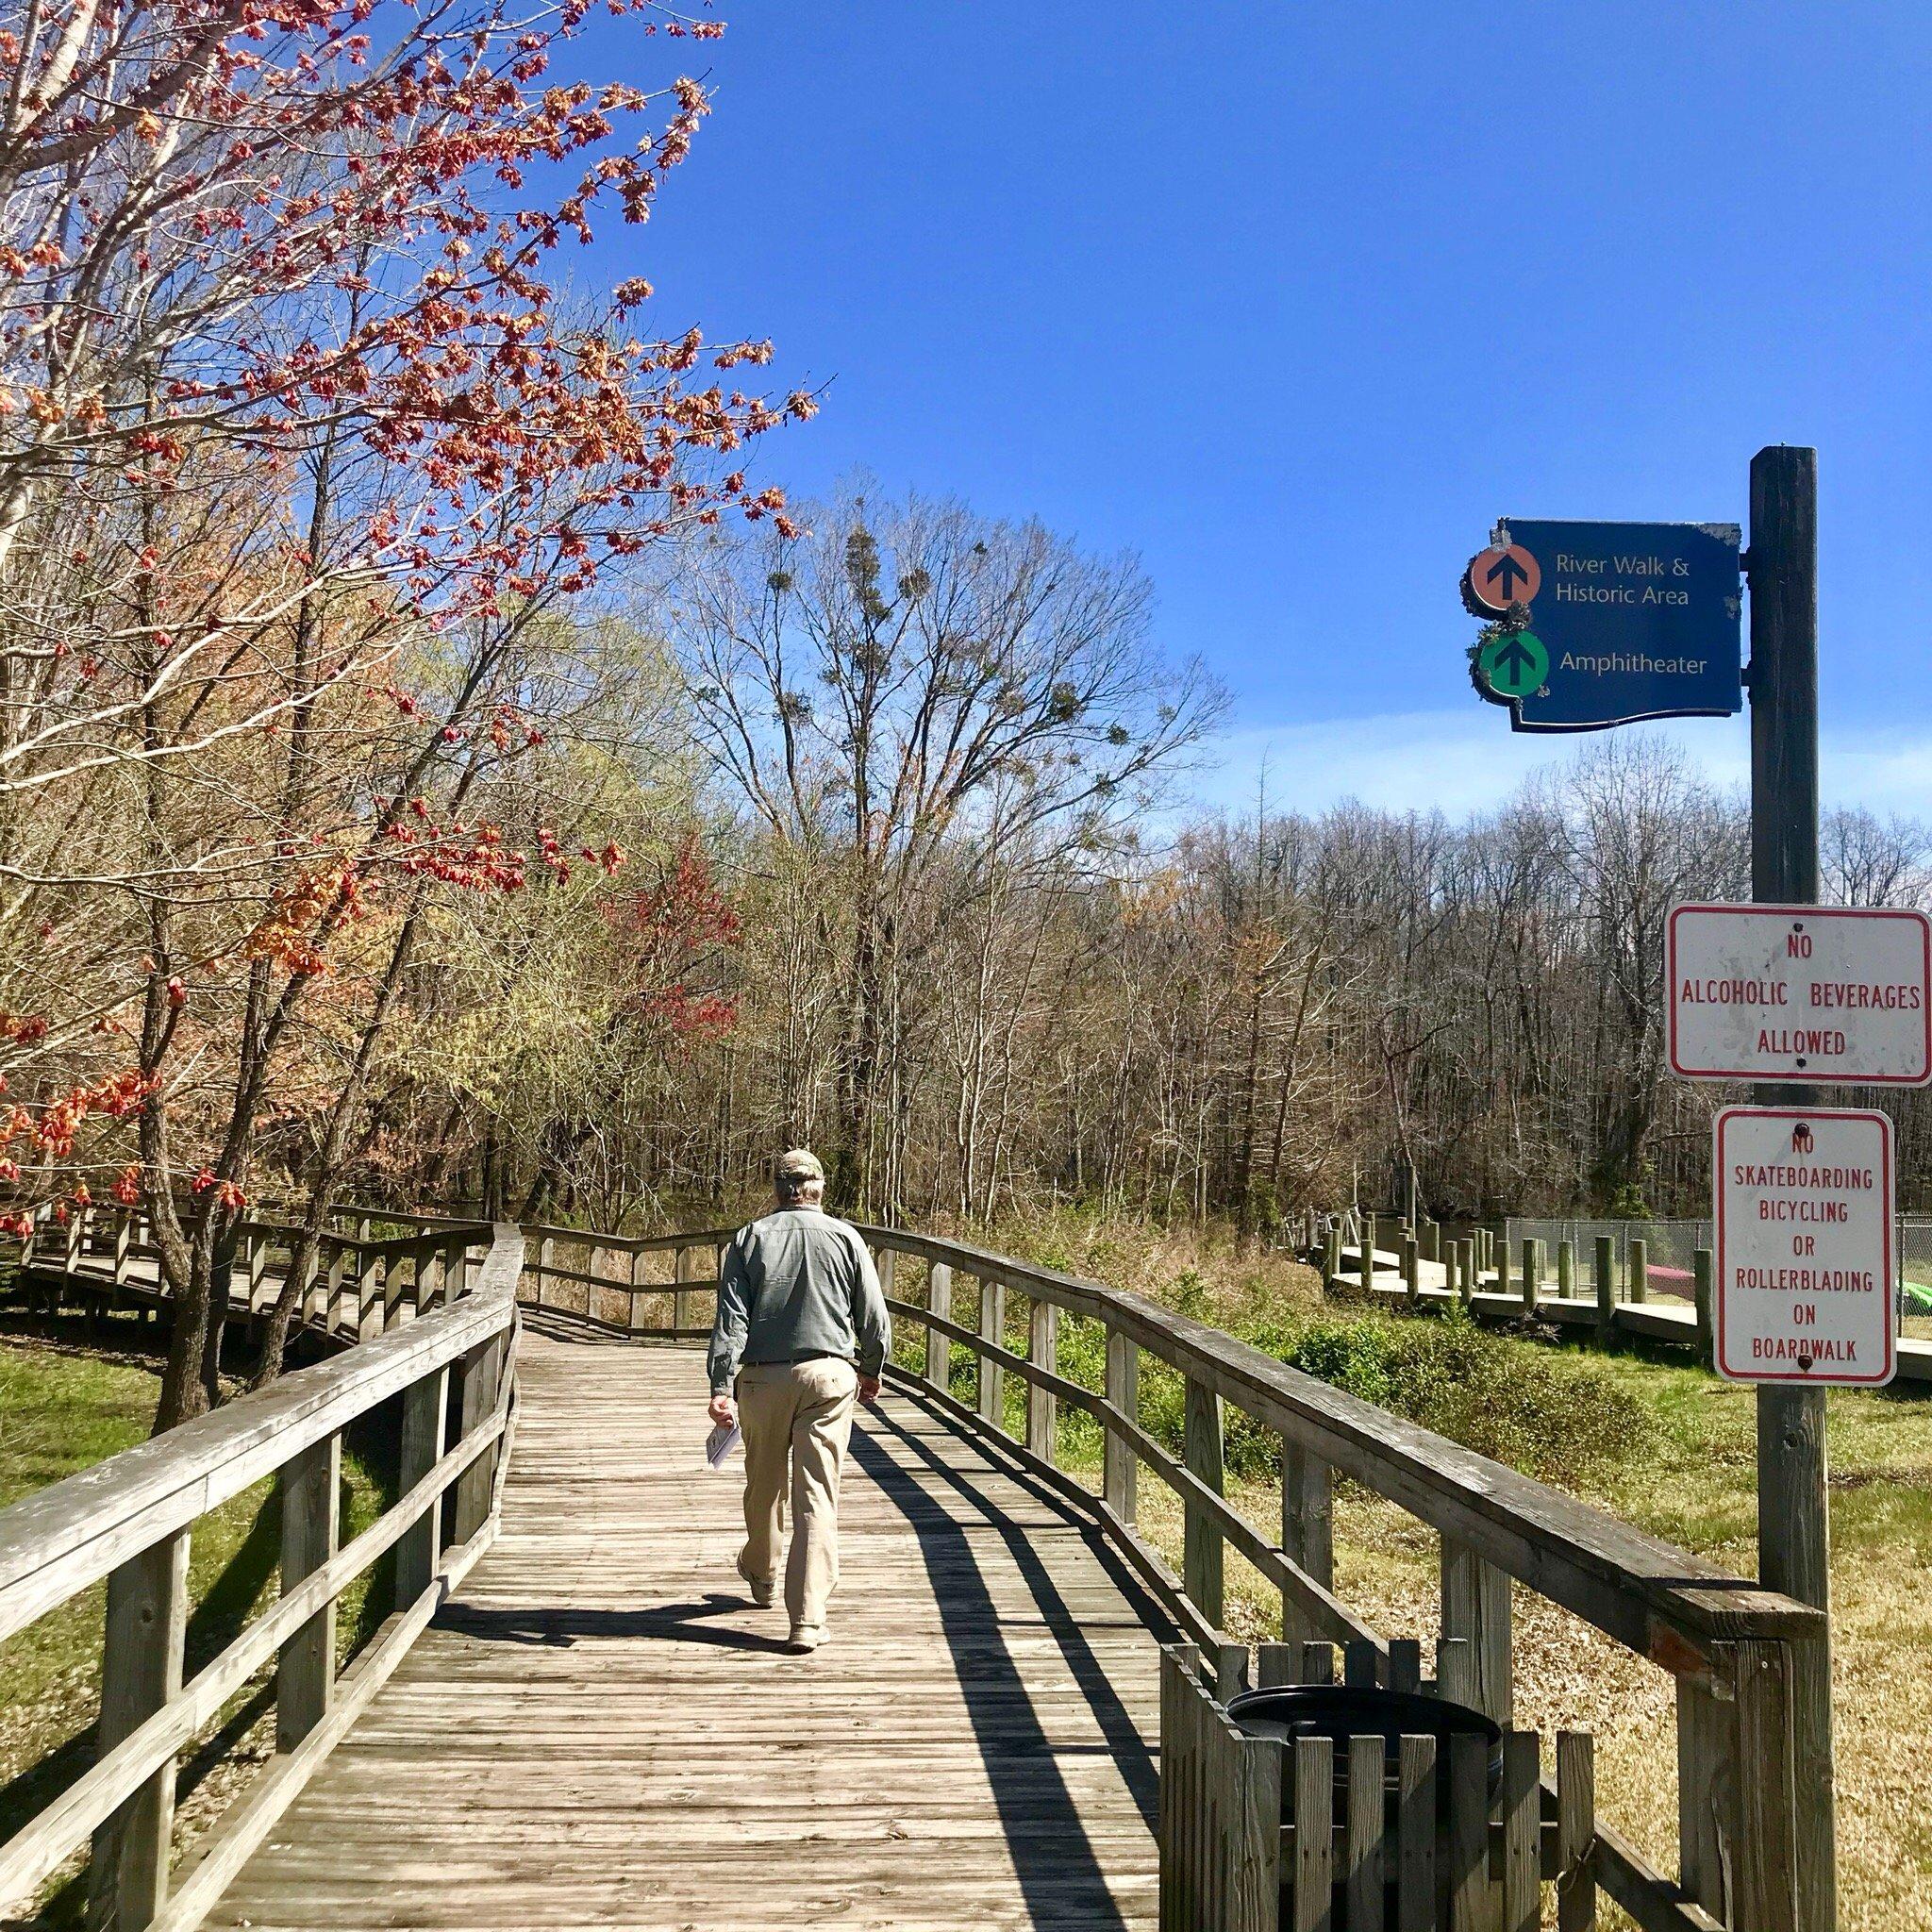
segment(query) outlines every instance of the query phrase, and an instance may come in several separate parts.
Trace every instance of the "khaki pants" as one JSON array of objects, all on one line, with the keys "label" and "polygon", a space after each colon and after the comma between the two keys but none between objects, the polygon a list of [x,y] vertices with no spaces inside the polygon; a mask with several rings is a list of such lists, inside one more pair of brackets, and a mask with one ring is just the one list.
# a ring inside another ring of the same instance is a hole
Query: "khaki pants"
[{"label": "khaki pants", "polygon": [[793,1524],[785,1576],[785,1605],[794,1624],[824,1625],[829,1597],[838,1578],[838,1508],[841,1480],[857,1399],[858,1373],[851,1362],[828,1357],[796,1363],[746,1365],[741,1371],[735,1387],[746,1462],[744,1570],[756,1579],[774,1575],[784,1533],[788,1477]]}]

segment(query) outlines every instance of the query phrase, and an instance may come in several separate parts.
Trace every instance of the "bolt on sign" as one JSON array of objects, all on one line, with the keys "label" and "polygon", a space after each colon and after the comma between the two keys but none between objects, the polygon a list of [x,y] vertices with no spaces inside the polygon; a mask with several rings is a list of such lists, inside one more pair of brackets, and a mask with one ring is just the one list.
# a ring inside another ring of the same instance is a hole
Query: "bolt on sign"
[{"label": "bolt on sign", "polygon": [[1732,525],[1595,523],[1507,518],[1496,525],[1490,546],[1472,558],[1460,584],[1466,609],[1503,627],[1473,657],[1472,676],[1480,696],[1511,708],[1513,729],[1529,732],[1588,730],[1663,717],[1734,714],[1741,708],[1741,632],[1740,531]]},{"label": "bolt on sign", "polygon": [[1667,1044],[1671,1069],[1684,1077],[1918,1086],[1932,1082],[1932,920],[1917,909],[1828,908],[1810,906],[1683,904],[1671,910],[1666,925]]},{"label": "bolt on sign", "polygon": [[1732,1381],[1873,1387],[1889,1382],[1895,1372],[1892,1132],[1887,1116],[1869,1111],[1740,1107],[1721,1110],[1714,1126],[1716,1173],[1714,1356],[1718,1373]]}]

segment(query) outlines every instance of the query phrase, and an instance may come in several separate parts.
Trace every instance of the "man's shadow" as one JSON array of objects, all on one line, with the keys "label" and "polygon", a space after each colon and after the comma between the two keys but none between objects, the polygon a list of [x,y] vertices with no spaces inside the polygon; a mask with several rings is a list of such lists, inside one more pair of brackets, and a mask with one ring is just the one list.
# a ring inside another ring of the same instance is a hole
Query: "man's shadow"
[{"label": "man's shadow", "polygon": [[436,1619],[439,1628],[488,1641],[504,1641],[549,1647],[569,1647],[580,1641],[646,1640],[700,1644],[749,1652],[786,1653],[789,1645],[781,1639],[736,1628],[710,1626],[705,1620],[734,1615],[754,1608],[748,1597],[727,1592],[708,1592],[697,1601],[617,1609],[536,1606],[494,1609],[458,1601],[447,1605]]}]

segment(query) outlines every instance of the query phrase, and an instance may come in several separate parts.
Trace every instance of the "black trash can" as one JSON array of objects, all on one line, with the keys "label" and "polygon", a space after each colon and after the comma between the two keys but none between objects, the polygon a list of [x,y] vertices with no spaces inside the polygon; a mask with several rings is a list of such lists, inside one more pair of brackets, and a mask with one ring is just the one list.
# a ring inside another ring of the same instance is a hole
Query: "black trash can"
[{"label": "black trash can", "polygon": [[[1226,1706],[1229,1717],[1248,1735],[1278,1738],[1291,1747],[1298,1738],[1327,1738],[1334,1743],[1334,1776],[1338,1793],[1345,1787],[1350,1739],[1379,1735],[1384,1740],[1385,1789],[1391,1794],[1399,1790],[1400,1740],[1406,1735],[1433,1737],[1437,1741],[1437,1800],[1439,1815],[1446,1821],[1449,1799],[1450,1738],[1473,1735],[1484,1739],[1488,1748],[1490,1799],[1493,1802],[1501,1791],[1503,1775],[1503,1734],[1496,1723],[1474,1708],[1433,1696],[1370,1686],[1304,1685],[1256,1690],[1237,1694]],[[1292,1821],[1292,1776],[1284,1779],[1284,1812]]]}]

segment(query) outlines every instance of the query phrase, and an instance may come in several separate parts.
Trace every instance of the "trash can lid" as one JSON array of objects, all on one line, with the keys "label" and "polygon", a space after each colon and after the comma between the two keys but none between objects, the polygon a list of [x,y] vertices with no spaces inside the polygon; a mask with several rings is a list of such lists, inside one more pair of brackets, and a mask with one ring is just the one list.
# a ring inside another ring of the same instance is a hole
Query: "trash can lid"
[{"label": "trash can lid", "polygon": [[1502,1729],[1485,1714],[1465,1706],[1434,1696],[1371,1686],[1307,1685],[1269,1688],[1239,1693],[1226,1706],[1229,1717],[1250,1735],[1329,1738],[1342,1756],[1352,1737],[1380,1735],[1393,1751],[1404,1735],[1430,1735],[1445,1746],[1452,1736],[1480,1736],[1493,1753],[1501,1747]]}]

